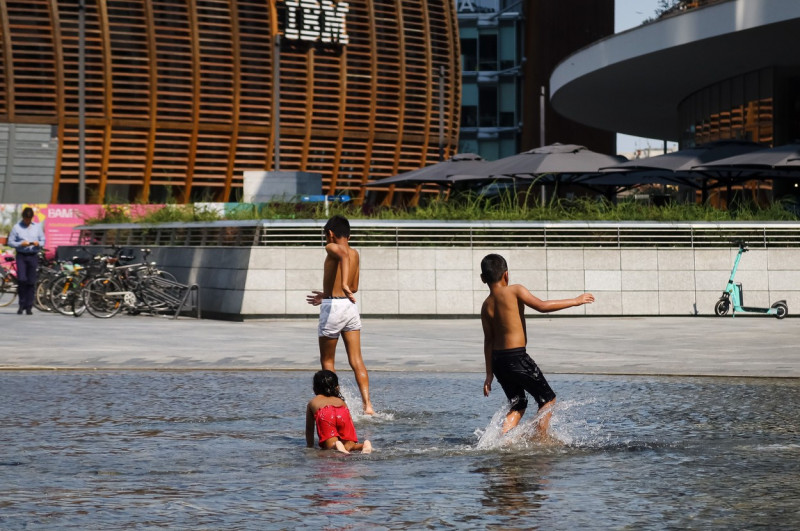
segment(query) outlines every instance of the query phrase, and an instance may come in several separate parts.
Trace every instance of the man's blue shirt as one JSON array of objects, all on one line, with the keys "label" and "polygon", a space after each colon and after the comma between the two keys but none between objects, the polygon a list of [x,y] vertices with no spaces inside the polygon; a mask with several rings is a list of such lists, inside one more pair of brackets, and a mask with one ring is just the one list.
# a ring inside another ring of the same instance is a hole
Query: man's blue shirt
[{"label": "man's blue shirt", "polygon": [[[13,226],[8,238],[8,245],[14,248],[18,253],[27,254],[35,254],[45,245],[45,238],[40,224],[31,222],[27,227],[24,226],[22,220]],[[22,241],[34,242],[38,242],[39,246],[33,246],[21,247]]]}]

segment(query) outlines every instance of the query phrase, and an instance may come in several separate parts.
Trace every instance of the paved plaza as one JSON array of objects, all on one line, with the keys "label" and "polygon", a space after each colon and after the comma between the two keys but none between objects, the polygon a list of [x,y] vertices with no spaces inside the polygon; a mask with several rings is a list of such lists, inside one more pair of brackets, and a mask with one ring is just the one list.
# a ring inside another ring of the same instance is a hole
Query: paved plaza
[{"label": "paved plaza", "polygon": [[[277,319],[236,322],[120,315],[103,321],[87,314],[79,318],[35,312],[33,316],[16,315],[16,304],[0,310],[0,322],[4,331],[0,356],[1,369],[39,368],[52,369],[222,369],[313,370],[319,367],[315,319]],[[528,319],[529,351],[545,373],[800,377],[800,318],[779,320],[769,317],[554,317],[534,315]],[[365,318],[362,336],[363,357],[369,370],[472,372],[483,372],[482,333],[479,319],[387,319]],[[336,368],[347,369],[344,347],[340,342]]]}]

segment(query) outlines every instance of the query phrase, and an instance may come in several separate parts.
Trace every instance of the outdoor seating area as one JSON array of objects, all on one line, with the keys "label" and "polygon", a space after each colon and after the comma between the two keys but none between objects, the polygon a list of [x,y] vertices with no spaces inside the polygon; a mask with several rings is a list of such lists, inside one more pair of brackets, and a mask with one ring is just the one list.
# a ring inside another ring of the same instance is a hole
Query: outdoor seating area
[{"label": "outdoor seating area", "polygon": [[541,186],[541,200],[558,194],[558,187],[586,195],[600,194],[613,200],[622,194],[638,188],[658,186],[661,191],[670,190],[674,198],[688,202],[711,203],[716,207],[726,209],[736,201],[749,201],[756,204],[767,204],[784,197],[797,195],[800,182],[800,144],[789,144],[772,148],[761,144],[744,140],[722,140],[653,157],[626,161],[623,157],[596,153],[582,146],[556,143],[493,161],[487,161],[474,154],[460,154],[442,162],[373,182],[369,186],[436,184],[449,191],[466,182],[473,186],[495,181],[511,181],[514,188],[527,189],[532,185]]}]

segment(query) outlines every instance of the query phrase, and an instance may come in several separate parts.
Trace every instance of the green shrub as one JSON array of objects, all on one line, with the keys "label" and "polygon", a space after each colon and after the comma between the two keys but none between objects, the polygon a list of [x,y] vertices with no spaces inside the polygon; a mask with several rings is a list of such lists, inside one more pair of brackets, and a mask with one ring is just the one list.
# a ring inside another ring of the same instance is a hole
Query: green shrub
[{"label": "green shrub", "polygon": [[325,219],[334,214],[341,214],[353,219],[399,220],[488,221],[655,221],[672,222],[779,221],[798,221],[798,215],[778,201],[767,207],[760,207],[751,203],[738,204],[733,210],[721,210],[708,205],[672,202],[660,206],[628,200],[613,203],[608,200],[582,197],[571,199],[553,198],[544,206],[524,200],[529,194],[517,195],[504,191],[491,198],[471,193],[456,194],[448,198],[432,197],[415,206],[362,206],[351,203],[328,203],[327,212],[324,203],[307,203],[277,202],[258,204],[242,203],[233,208],[229,205],[224,216],[204,205],[181,205],[169,204],[138,218],[131,218],[125,206],[106,206],[99,217],[86,220],[86,224],[133,222],[147,224],[228,220],[279,219]]}]

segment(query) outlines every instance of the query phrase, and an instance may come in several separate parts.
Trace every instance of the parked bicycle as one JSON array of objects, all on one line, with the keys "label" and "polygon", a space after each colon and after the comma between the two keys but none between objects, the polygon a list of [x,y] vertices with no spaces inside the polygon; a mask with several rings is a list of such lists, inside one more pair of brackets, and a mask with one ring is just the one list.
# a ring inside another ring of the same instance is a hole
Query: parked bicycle
[{"label": "parked bicycle", "polygon": [[122,250],[116,248],[113,254],[99,254],[93,256],[83,248],[84,255],[90,255],[89,259],[75,256],[71,262],[62,263],[60,273],[52,280],[49,290],[49,300],[53,309],[61,314],[80,317],[86,310],[83,292],[89,282],[95,278],[103,275],[106,271],[110,264],[115,264],[119,261]]},{"label": "parked bicycle", "polygon": [[16,299],[18,291],[18,283],[16,273],[16,262],[13,254],[7,252],[0,255],[0,307],[6,307],[13,303]]},{"label": "parked bicycle", "polygon": [[[163,296],[164,285],[178,284],[171,273],[157,269],[155,262],[147,261],[151,249],[140,249],[145,262],[125,265],[111,262],[106,263],[106,271],[89,281],[83,289],[83,301],[88,312],[98,318],[110,318],[124,310],[134,314],[142,312],[156,313],[170,309],[169,305]],[[123,254],[121,258],[126,261],[131,257]],[[163,281],[159,283],[155,279]]]}]

